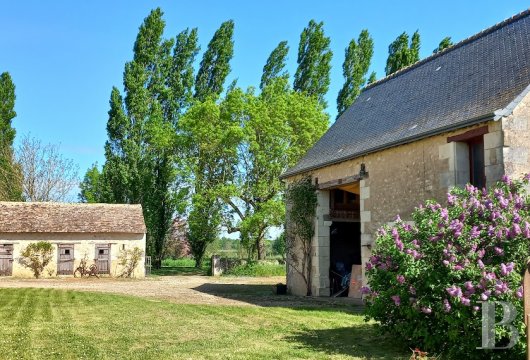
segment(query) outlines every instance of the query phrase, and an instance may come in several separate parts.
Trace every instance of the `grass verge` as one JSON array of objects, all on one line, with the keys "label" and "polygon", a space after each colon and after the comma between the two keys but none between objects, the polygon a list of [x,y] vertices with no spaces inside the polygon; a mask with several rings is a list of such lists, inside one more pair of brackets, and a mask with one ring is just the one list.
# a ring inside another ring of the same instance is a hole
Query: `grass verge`
[{"label": "grass verge", "polygon": [[180,305],[162,301],[108,294],[66,291],[50,289],[1,289],[0,294],[0,346],[3,358],[10,359],[259,359],[387,359],[406,358],[406,354],[386,339],[377,336],[373,324],[366,324],[357,307],[304,309],[279,307],[268,308],[246,306]]}]

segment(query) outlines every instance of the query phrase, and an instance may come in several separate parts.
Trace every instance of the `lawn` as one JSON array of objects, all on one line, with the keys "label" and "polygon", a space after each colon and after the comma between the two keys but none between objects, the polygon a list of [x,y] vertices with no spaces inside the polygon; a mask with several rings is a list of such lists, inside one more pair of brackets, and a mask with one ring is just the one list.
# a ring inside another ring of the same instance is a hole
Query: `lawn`
[{"label": "lawn", "polygon": [[407,358],[407,352],[392,343],[386,338],[377,337],[373,324],[365,324],[358,308],[351,305],[310,308],[197,305],[180,305],[161,300],[151,300],[129,296],[47,289],[0,289],[0,357],[8,359],[284,359],[386,359]]}]

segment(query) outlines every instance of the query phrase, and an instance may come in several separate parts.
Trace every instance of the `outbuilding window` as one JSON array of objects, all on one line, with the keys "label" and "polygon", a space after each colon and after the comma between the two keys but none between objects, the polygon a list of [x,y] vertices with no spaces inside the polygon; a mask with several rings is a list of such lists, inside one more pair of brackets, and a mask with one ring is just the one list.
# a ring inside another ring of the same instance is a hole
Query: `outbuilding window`
[{"label": "outbuilding window", "polygon": [[447,142],[455,142],[455,157],[454,161],[455,165],[456,185],[461,186],[470,183],[476,187],[483,189],[486,185],[484,151],[484,134],[488,133],[488,128],[486,127],[476,128],[459,135],[448,137]]}]

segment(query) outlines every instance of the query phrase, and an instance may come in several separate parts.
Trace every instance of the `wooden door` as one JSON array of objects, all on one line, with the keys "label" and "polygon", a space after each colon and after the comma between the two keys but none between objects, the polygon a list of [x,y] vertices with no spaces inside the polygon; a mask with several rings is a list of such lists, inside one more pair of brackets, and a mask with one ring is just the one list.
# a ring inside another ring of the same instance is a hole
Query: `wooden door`
[{"label": "wooden door", "polygon": [[58,264],[57,275],[72,275],[74,266],[74,245],[58,245]]},{"label": "wooden door", "polygon": [[110,252],[111,247],[110,244],[98,244],[100,245],[96,245],[96,260],[99,274],[110,274],[111,253]]},{"label": "wooden door", "polygon": [[0,244],[0,276],[10,276],[12,275],[13,253],[13,245],[11,244]]}]

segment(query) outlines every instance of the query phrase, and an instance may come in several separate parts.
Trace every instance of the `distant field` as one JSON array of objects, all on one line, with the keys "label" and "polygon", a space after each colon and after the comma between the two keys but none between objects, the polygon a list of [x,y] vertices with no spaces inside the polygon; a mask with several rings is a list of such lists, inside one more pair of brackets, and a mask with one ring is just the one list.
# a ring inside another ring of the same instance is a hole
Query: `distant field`
[{"label": "distant field", "polygon": [[317,308],[263,307],[203,305],[181,305],[159,300],[149,300],[128,296],[47,289],[0,289],[0,357],[4,359],[363,359],[385,359],[408,358],[405,349],[399,349],[388,340],[377,335],[373,325],[364,323],[358,308],[351,306],[321,306]]}]

